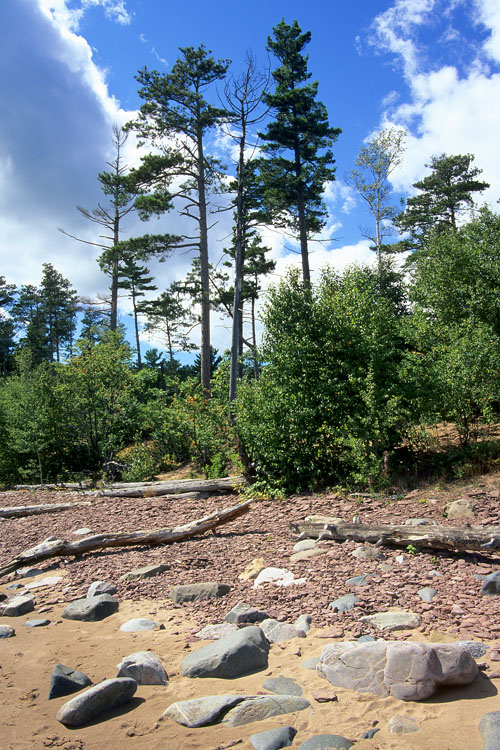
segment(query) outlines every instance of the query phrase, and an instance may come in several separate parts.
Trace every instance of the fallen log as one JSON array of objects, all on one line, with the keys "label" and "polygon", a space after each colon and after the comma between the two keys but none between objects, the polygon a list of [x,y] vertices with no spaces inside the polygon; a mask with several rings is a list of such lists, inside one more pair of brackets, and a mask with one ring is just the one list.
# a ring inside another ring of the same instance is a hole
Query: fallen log
[{"label": "fallen log", "polygon": [[60,504],[43,504],[28,506],[17,506],[0,508],[0,518],[7,518],[18,517],[48,513],[60,512],[72,509],[81,506],[90,506],[92,502],[86,501],[76,502]]},{"label": "fallen log", "polygon": [[95,496],[120,497],[132,498],[139,497],[150,497],[189,492],[229,492],[234,491],[246,483],[244,476],[237,476],[218,479],[175,480],[164,482],[155,482],[135,483],[131,485],[121,483],[93,491],[90,493]]},{"label": "fallen log", "polygon": [[408,525],[387,525],[343,523],[325,523],[321,521],[307,521],[302,523],[290,523],[292,530],[299,535],[301,539],[309,538],[329,540],[341,543],[345,541],[366,542],[378,545],[404,547],[411,545],[416,548],[427,548],[449,550],[462,550],[483,551],[500,549],[500,526],[481,526],[457,527],[434,525],[413,527]]},{"label": "fallen log", "polygon": [[16,491],[29,490],[27,491],[38,490],[80,490],[88,488],[91,486],[91,482],[67,483],[62,482],[60,483],[51,484],[23,485],[15,485],[11,488]]},{"label": "fallen log", "polygon": [[13,572],[19,567],[30,565],[51,557],[60,556],[76,556],[93,550],[114,547],[145,545],[156,545],[176,542],[203,533],[228,522],[248,511],[251,499],[234,506],[218,511],[179,527],[137,531],[133,532],[109,532],[85,537],[75,542],[59,539],[49,539],[34,547],[22,552],[14,558],[0,567],[0,577]]}]

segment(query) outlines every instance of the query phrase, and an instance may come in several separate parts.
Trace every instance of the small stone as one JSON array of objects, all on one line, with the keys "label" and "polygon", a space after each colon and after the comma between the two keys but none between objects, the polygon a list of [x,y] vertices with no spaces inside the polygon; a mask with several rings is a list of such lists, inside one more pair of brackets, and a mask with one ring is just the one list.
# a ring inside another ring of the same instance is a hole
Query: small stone
[{"label": "small stone", "polygon": [[32,567],[23,567],[16,569],[16,574],[19,576],[24,578],[36,576],[45,572],[41,569],[36,568]]},{"label": "small stone", "polygon": [[437,593],[435,589],[431,587],[424,587],[417,591],[417,595],[425,602],[429,603],[433,600]]},{"label": "small stone", "polygon": [[116,677],[129,677],[133,679],[140,685],[168,685],[168,677],[158,656],[150,651],[140,651],[123,658],[121,662],[117,666],[118,672]]},{"label": "small stone", "polygon": [[241,580],[254,580],[258,575],[267,565],[264,558],[255,558],[245,569],[238,577]]},{"label": "small stone", "polygon": [[226,711],[244,700],[246,696],[236,695],[214,695],[177,702],[170,704],[162,715],[161,719],[170,719],[184,726],[191,728],[207,726],[218,722]]},{"label": "small stone", "polygon": [[297,619],[294,624],[295,628],[302,631],[307,632],[309,631],[312,623],[312,616],[308,614],[301,614]]},{"label": "small stone", "polygon": [[326,550],[315,548],[310,549],[294,553],[290,557],[290,562],[297,562],[310,559],[310,558],[321,555],[326,554]]},{"label": "small stone", "polygon": [[360,739],[372,739],[376,733],[380,731],[380,729],[378,728],[373,728],[361,734]]},{"label": "small stone", "polygon": [[354,609],[356,602],[360,602],[360,598],[354,594],[350,593],[342,596],[335,600],[329,604],[329,608],[335,611],[343,612],[348,611]]},{"label": "small stone", "polygon": [[0,605],[0,615],[8,617],[17,617],[28,613],[34,610],[34,598],[30,595],[22,596],[24,595],[18,595],[13,597],[6,602]]},{"label": "small stone", "polygon": [[294,552],[302,552],[308,550],[314,549],[316,546],[316,539],[305,539],[296,543],[293,547]]},{"label": "small stone", "polygon": [[306,659],[301,662],[301,666],[306,669],[312,670],[316,670],[316,668],[319,662],[319,658],[308,658],[310,659]]},{"label": "small stone", "polygon": [[419,726],[416,720],[410,717],[396,716],[391,717],[388,723],[389,731],[393,734],[405,734],[415,732],[419,730]]},{"label": "small stone", "polygon": [[25,584],[24,589],[28,590],[45,587],[50,587],[54,586],[58,583],[63,580],[63,576],[49,576],[33,582]]},{"label": "small stone", "polygon": [[120,580],[126,581],[130,581],[154,577],[170,569],[170,564],[154,564],[134,569],[125,574],[120,577]]},{"label": "small stone", "polygon": [[46,619],[31,619],[33,620],[29,620],[25,621],[24,625],[25,627],[34,628],[46,626],[50,624],[50,620]]},{"label": "small stone", "polygon": [[187,655],[181,663],[181,675],[185,677],[196,678],[215,677],[225,679],[231,679],[250,674],[261,669],[267,668],[268,664],[269,642],[260,627],[251,625],[209,644]]},{"label": "small stone", "polygon": [[363,560],[384,560],[385,556],[383,552],[379,549],[375,547],[365,546],[358,547],[351,553],[355,558]]},{"label": "small stone", "polygon": [[169,593],[170,599],[176,603],[190,602],[216,598],[220,598],[225,595],[230,591],[230,586],[221,583],[213,582],[204,582],[191,584],[174,586]]},{"label": "small stone", "polygon": [[488,650],[489,646],[481,642],[470,640],[462,640],[454,643],[454,645],[461,647],[465,650],[475,659],[481,658]]},{"label": "small stone", "polygon": [[310,702],[301,697],[290,695],[260,695],[246,697],[241,703],[230,709],[221,722],[227,726],[235,727],[256,721],[260,721],[272,717],[304,710],[310,706]]},{"label": "small stone", "polygon": [[279,750],[282,748],[286,748],[291,746],[294,738],[297,733],[297,730],[290,726],[285,726],[254,734],[250,736],[250,740],[254,749],[257,750]]},{"label": "small stone", "polygon": [[61,664],[56,664],[53,670],[51,680],[48,698],[49,700],[69,695],[93,684],[88,676],[81,672]]},{"label": "small stone", "polygon": [[164,629],[164,625],[146,618],[135,618],[126,622],[120,626],[120,631],[127,632],[137,632],[157,630]]},{"label": "small stone", "polygon": [[239,630],[237,626],[228,622],[220,623],[206,626],[195,634],[196,637],[202,640],[216,640],[234,631]]},{"label": "small stone", "polygon": [[224,617],[225,621],[239,625],[245,623],[254,623],[261,622],[266,619],[268,619],[268,614],[244,603],[240,602],[234,606],[232,610]]},{"label": "small stone", "polygon": [[296,579],[293,573],[283,568],[268,567],[262,570],[256,578],[253,585],[254,588],[258,588],[267,583],[271,583],[277,586],[282,586],[287,587],[291,585],[302,585],[306,583],[306,579],[302,578]]},{"label": "small stone", "polygon": [[82,527],[77,529],[72,532],[75,535],[79,535],[83,536],[88,535],[94,533],[91,529],[86,527]]},{"label": "small stone", "polygon": [[7,625],[0,625],[0,639],[5,639],[16,636],[15,635],[15,629]]},{"label": "small stone", "polygon": [[369,584],[369,579],[375,577],[370,574],[362,574],[350,578],[345,581],[346,585],[359,586],[365,586]]},{"label": "small stone", "polygon": [[496,571],[488,575],[484,578],[481,589],[481,593],[484,595],[496,595],[500,594],[500,571]]},{"label": "small stone", "polygon": [[11,583],[6,586],[6,589],[10,591],[16,591],[22,589],[24,589],[24,586],[22,584],[18,583]]},{"label": "small stone", "polygon": [[298,637],[306,637],[304,631],[296,628],[292,625],[269,618],[261,622],[260,626],[268,640],[272,643],[282,643],[285,641]]},{"label": "small stone", "polygon": [[268,691],[276,694],[301,696],[303,692],[301,686],[292,679],[281,675],[278,677],[267,679],[263,684],[263,688]]},{"label": "small stone", "polygon": [[400,564],[404,564],[406,560],[406,558],[404,554],[399,554],[401,555],[398,555],[394,558],[397,563]]},{"label": "small stone", "polygon": [[444,509],[443,513],[449,520],[460,518],[470,518],[474,517],[475,504],[473,500],[467,498],[463,498],[451,502],[446,505]]},{"label": "small stone", "polygon": [[375,627],[379,630],[389,632],[397,630],[412,629],[419,627],[421,623],[421,619],[419,615],[410,611],[400,610],[389,611],[361,617],[360,620]]},{"label": "small stone", "polygon": [[57,721],[67,726],[82,726],[88,723],[101,714],[130,701],[137,689],[137,682],[130,678],[117,678],[105,680],[72,699],[60,708],[56,716]]},{"label": "small stone", "polygon": [[91,598],[97,595],[106,594],[114,595],[117,591],[117,588],[113,585],[104,581],[94,581],[89,587],[87,594],[87,598]]},{"label": "small stone", "polygon": [[432,519],[426,518],[410,518],[406,520],[404,525],[415,527],[431,525],[436,525],[436,521]]},{"label": "small stone", "polygon": [[297,750],[349,750],[349,748],[353,747],[353,743],[343,736],[335,734],[320,734],[312,737],[299,745]]}]

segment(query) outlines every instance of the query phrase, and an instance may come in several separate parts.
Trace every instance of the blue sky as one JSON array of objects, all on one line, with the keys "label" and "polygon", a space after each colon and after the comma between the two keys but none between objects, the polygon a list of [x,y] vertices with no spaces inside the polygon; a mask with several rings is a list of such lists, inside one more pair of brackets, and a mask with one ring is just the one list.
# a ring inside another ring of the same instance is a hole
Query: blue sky
[{"label": "blue sky", "polygon": [[[225,0],[174,3],[167,0],[2,0],[0,7],[0,110],[0,273],[16,284],[39,283],[42,262],[51,262],[84,296],[106,291],[107,281],[94,261],[98,252],[57,232],[58,227],[94,242],[97,229],[80,216],[75,205],[93,209],[102,198],[96,176],[111,156],[110,138],[112,122],[125,123],[140,105],[134,74],[144,66],[167,72],[178,56],[178,47],[204,43],[216,57],[232,59],[235,74],[243,68],[246,50],[250,48],[262,66],[267,63],[266,42],[275,23],[297,19],[303,30],[310,30],[309,66],[333,125],[343,130],[334,148],[338,179],[327,188],[329,216],[328,232],[336,241],[315,247],[310,262],[316,272],[328,262],[340,268],[351,262],[365,262],[372,257],[360,229],[370,225],[370,218],[344,180],[364,139],[384,125],[404,126],[409,131],[404,162],[392,176],[396,200],[410,192],[412,183],[426,174],[425,165],[435,153],[472,153],[491,187],[483,196],[494,208],[500,196],[500,5],[499,0],[366,0],[352,3],[286,0],[255,0],[250,6]],[[181,255],[151,266],[161,288],[186,274],[191,258]],[[279,277],[289,263],[299,261],[279,234],[269,235]],[[212,260],[219,261],[224,238],[230,230],[228,214],[211,233]],[[228,330],[217,322],[212,333],[217,346],[225,348]],[[153,228],[175,232],[179,221],[173,213]],[[129,219],[125,232],[137,235],[145,230],[136,219]],[[126,157],[131,165],[138,158],[131,138]]]}]

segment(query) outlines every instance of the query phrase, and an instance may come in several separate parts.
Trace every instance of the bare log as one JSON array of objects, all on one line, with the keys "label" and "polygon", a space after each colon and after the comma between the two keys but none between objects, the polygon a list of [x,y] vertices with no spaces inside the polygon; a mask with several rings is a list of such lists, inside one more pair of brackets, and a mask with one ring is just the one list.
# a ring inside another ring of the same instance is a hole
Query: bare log
[{"label": "bare log", "polygon": [[151,482],[128,484],[121,483],[99,490],[92,491],[93,495],[112,497],[125,497],[129,498],[142,497],[151,497],[188,492],[231,492],[245,484],[245,479],[241,476],[217,479],[201,480],[176,480],[165,482]]},{"label": "bare log", "polygon": [[251,499],[234,506],[218,511],[179,527],[129,532],[112,532],[99,534],[86,537],[74,542],[70,542],[66,540],[47,540],[34,547],[22,552],[16,557],[0,567],[0,577],[15,571],[18,567],[32,564],[51,557],[60,556],[76,556],[93,550],[114,547],[145,545],[156,545],[176,542],[203,533],[228,522],[248,511]]},{"label": "bare log", "polygon": [[67,483],[62,482],[60,483],[51,484],[23,485],[15,485],[12,489],[17,491],[21,491],[25,490],[29,491],[38,490],[79,490],[86,489],[91,486],[91,482]]},{"label": "bare log", "polygon": [[320,538],[337,542],[352,541],[379,545],[403,547],[411,545],[417,548],[427,548],[449,550],[471,550],[482,551],[500,549],[500,526],[481,526],[457,527],[434,525],[413,527],[405,525],[388,525],[341,523],[325,523],[321,521],[308,521],[301,523],[290,523],[292,530],[304,538]]},{"label": "bare log", "polygon": [[54,513],[69,510],[81,506],[90,506],[92,502],[86,501],[76,502],[60,504],[43,504],[28,506],[17,506],[0,508],[0,518],[7,518],[18,517],[48,513]]}]

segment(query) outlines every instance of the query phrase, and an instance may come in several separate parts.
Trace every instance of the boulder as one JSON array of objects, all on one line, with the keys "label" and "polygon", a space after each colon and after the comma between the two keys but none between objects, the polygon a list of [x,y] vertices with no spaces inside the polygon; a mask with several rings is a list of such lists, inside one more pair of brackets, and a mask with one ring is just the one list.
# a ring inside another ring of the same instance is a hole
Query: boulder
[{"label": "boulder", "polygon": [[7,625],[0,625],[0,639],[4,639],[9,638],[15,636],[15,629]]},{"label": "boulder", "polygon": [[286,748],[291,746],[294,738],[297,733],[296,729],[290,726],[285,726],[250,735],[250,741],[255,750],[279,750],[282,748]]},{"label": "boulder", "polygon": [[272,618],[268,618],[260,623],[261,628],[265,634],[266,638],[272,643],[279,643],[298,637],[306,637],[305,632],[288,623],[278,621]]},{"label": "boulder", "polygon": [[238,577],[239,579],[244,581],[247,580],[252,580],[256,578],[260,571],[267,567],[264,558],[256,558],[252,560],[242,573]]},{"label": "boulder", "polygon": [[127,632],[139,632],[157,630],[164,629],[164,625],[146,618],[133,618],[120,626],[120,631]]},{"label": "boulder", "polygon": [[228,622],[224,622],[212,625],[207,625],[195,634],[196,637],[202,640],[217,640],[224,636],[229,634],[238,630],[237,626]]},{"label": "boulder", "polygon": [[150,651],[139,651],[123,658],[121,662],[117,666],[118,672],[116,677],[129,677],[133,679],[140,685],[168,685],[168,677],[158,656]]},{"label": "boulder", "polygon": [[372,547],[365,545],[358,547],[350,554],[356,558],[362,560],[384,560],[385,556],[383,552],[379,549],[375,547]]},{"label": "boulder", "polygon": [[390,611],[361,617],[360,621],[372,625],[377,629],[387,632],[391,632],[397,630],[413,629],[419,627],[421,623],[421,619],[419,615],[410,611],[402,610],[390,610]]},{"label": "boulder", "polygon": [[118,591],[115,586],[107,582],[103,581],[94,581],[89,587],[87,594],[87,598],[91,598],[97,595],[106,594],[112,595]]},{"label": "boulder", "polygon": [[468,498],[463,498],[451,502],[446,505],[443,512],[446,517],[451,520],[459,518],[473,518],[474,514],[475,504],[473,500]]},{"label": "boulder", "polygon": [[35,604],[33,596],[29,595],[17,595],[8,600],[4,603],[0,604],[0,615],[7,617],[15,617],[24,615],[34,610],[34,604]]},{"label": "boulder", "polygon": [[307,538],[300,541],[293,545],[293,552],[301,552],[313,549],[317,546],[316,545],[317,541],[315,539],[311,539]]},{"label": "boulder", "polygon": [[484,595],[496,595],[500,594],[500,571],[495,571],[484,578],[482,583],[481,592]]},{"label": "boulder", "polygon": [[81,672],[66,666],[59,663],[54,667],[52,674],[48,698],[49,700],[69,695],[93,684],[88,676]]},{"label": "boulder", "polygon": [[263,621],[269,617],[267,613],[241,602],[234,606],[232,610],[224,617],[225,621],[238,625],[244,623],[255,623]]},{"label": "boulder", "polygon": [[204,582],[191,584],[174,586],[169,593],[170,599],[176,603],[190,602],[209,599],[220,598],[225,595],[230,591],[230,585],[214,582]]},{"label": "boulder", "polygon": [[297,630],[301,630],[306,633],[309,631],[312,624],[312,616],[308,614],[301,614],[297,619],[294,624],[294,625]]},{"label": "boulder", "polygon": [[352,593],[348,593],[340,597],[333,601],[329,604],[329,608],[339,612],[343,612],[348,611],[354,609],[356,602],[360,601],[359,597]]},{"label": "boulder", "polygon": [[64,704],[57,713],[56,720],[67,726],[79,727],[87,724],[103,713],[130,701],[137,690],[137,682],[130,678],[116,678],[106,680],[92,687]]},{"label": "boulder", "polygon": [[369,643],[348,642],[329,644],[323,649],[317,669],[318,674],[328,680],[332,685],[362,692],[368,692],[383,697],[389,695],[405,701],[426,699],[432,695],[440,685],[453,685],[470,684],[478,674],[477,664],[467,651],[453,644],[428,644],[413,642],[398,642],[376,641]]},{"label": "boulder", "polygon": [[498,750],[500,747],[500,711],[495,711],[485,714],[480,720],[478,728],[482,736],[483,742],[483,750]]},{"label": "boulder", "polygon": [[432,602],[437,593],[436,589],[429,587],[424,587],[417,591],[417,594],[421,600],[428,603]]},{"label": "boulder", "polygon": [[161,716],[161,719],[170,719],[184,726],[191,728],[206,726],[216,723],[221,719],[225,712],[237,704],[245,699],[245,696],[237,695],[216,695],[176,702],[170,705]]},{"label": "boulder", "polygon": [[90,622],[99,621],[117,612],[119,607],[118,602],[114,597],[108,594],[102,594],[96,596],[77,600],[69,604],[62,613],[62,617],[66,619]]},{"label": "boulder", "polygon": [[260,695],[256,696],[249,696],[228,711],[222,720],[222,724],[233,727],[240,726],[250,723],[267,719],[271,717],[296,712],[309,707],[310,703],[305,698],[289,695]]},{"label": "boulder", "polygon": [[269,642],[259,626],[248,626],[224,637],[187,655],[183,660],[181,666],[181,675],[189,678],[202,677],[214,677],[232,679],[255,672],[268,666]]},{"label": "boulder", "polygon": [[264,569],[259,573],[254,582],[253,587],[258,588],[267,583],[272,583],[277,586],[282,586],[286,587],[292,585],[300,585],[306,582],[305,578],[296,579],[293,573],[283,568],[268,567]]},{"label": "boulder", "polygon": [[34,619],[28,620],[24,622],[24,626],[30,628],[34,628],[46,626],[50,624],[50,620],[49,619],[37,618],[38,619]]}]

